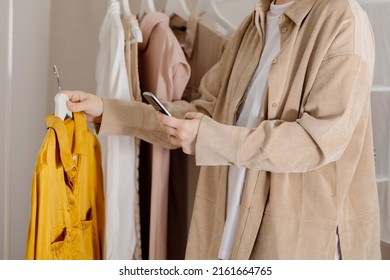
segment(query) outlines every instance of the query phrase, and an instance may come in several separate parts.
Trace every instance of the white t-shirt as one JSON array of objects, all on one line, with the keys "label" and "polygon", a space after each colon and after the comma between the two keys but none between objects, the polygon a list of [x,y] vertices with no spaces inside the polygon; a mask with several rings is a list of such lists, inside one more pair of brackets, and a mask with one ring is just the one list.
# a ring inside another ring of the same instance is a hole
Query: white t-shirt
[{"label": "white t-shirt", "polygon": [[[246,93],[245,100],[239,109],[239,115],[237,121],[237,126],[253,128],[259,126],[259,117],[264,95],[268,87],[268,81],[269,71],[273,60],[278,54],[280,50],[280,41],[279,18],[284,12],[293,2],[280,5],[275,5],[273,1],[267,14],[265,44],[264,49],[258,66]],[[238,168],[230,165],[228,175],[228,181],[226,219],[218,257],[221,259],[230,259],[236,231],[240,208],[240,204],[246,173],[246,168]]]}]

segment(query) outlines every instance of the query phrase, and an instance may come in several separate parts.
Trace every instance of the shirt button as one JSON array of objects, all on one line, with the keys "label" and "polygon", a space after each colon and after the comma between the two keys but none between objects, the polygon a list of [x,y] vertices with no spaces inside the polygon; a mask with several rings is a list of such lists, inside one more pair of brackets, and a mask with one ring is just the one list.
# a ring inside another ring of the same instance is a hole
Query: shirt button
[{"label": "shirt button", "polygon": [[277,107],[277,103],[275,102],[273,103],[272,104],[272,108],[276,108]]},{"label": "shirt button", "polygon": [[275,57],[272,62],[272,64],[276,64],[278,62],[278,58],[276,57]]},{"label": "shirt button", "polygon": [[279,18],[279,23],[283,23],[285,20],[285,15],[281,15]]},{"label": "shirt button", "polygon": [[286,33],[287,32],[287,28],[285,26],[282,30],[282,33]]},{"label": "shirt button", "polygon": [[72,158],[74,161],[77,160],[77,155],[73,155]]}]

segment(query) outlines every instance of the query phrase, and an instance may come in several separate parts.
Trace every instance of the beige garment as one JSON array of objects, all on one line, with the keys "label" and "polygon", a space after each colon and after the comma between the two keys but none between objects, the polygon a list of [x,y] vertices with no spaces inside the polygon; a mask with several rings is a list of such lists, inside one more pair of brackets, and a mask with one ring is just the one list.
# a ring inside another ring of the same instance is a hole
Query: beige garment
[{"label": "beige garment", "polygon": [[[137,18],[133,15],[127,16],[129,17],[124,17],[123,22],[125,33],[125,59],[128,76],[130,92],[132,100],[140,101],[142,100],[140,90],[138,67],[138,43],[135,36],[134,32],[136,27],[140,27]],[[135,141],[135,150],[136,164],[135,168],[136,180],[135,182],[134,217],[136,237],[136,244],[134,252],[133,259],[138,260],[142,260],[141,237],[141,225],[140,216],[139,193],[139,172],[138,174],[139,164],[140,139],[136,138]]]},{"label": "beige garment", "polygon": [[[195,165],[195,156],[184,154],[181,149],[171,150],[170,159],[170,172],[169,185],[170,191],[169,202],[168,225],[168,259],[183,259],[185,255],[185,251],[195,195],[197,182],[200,167]],[[193,100],[199,97],[198,89],[200,84],[201,79],[213,65],[217,63],[221,57],[224,45],[227,40],[224,36],[205,23],[201,18],[193,15],[187,22],[179,17],[175,16],[171,18],[170,23],[171,27],[182,46],[185,52],[187,60],[191,68],[191,76],[184,93],[182,99],[189,101]]]},{"label": "beige garment", "polygon": [[[261,0],[253,14],[239,28],[237,33],[227,46],[219,63],[213,67],[203,79],[200,87],[201,98],[190,103],[180,101],[167,105],[174,115],[180,117],[187,111],[199,111],[208,115],[201,120],[196,143],[196,161],[201,167],[186,254],[187,259],[216,259],[219,247],[225,218],[227,169],[229,165],[248,168],[241,204],[241,209],[232,258],[237,259],[333,259],[338,228],[342,259],[380,259],[380,231],[378,198],[374,166],[370,104],[370,89],[373,77],[374,43],[367,17],[354,0],[297,0],[280,18],[281,50],[271,66],[268,90],[261,113],[261,124],[255,129],[235,127],[236,112],[259,61],[262,51],[265,17],[271,1]],[[149,107],[138,104],[105,99],[101,133],[134,134],[148,141],[174,148],[168,143],[155,118],[151,117]],[[130,124],[133,116],[140,116]]]},{"label": "beige garment", "polygon": [[[142,19],[140,25],[143,36],[143,43],[139,44],[140,62],[140,76],[141,90],[153,92],[160,99],[169,101],[181,99],[183,93],[190,76],[190,67],[186,61],[185,56],[177,40],[169,26],[169,17],[162,13],[157,12],[146,14]],[[149,259],[167,259],[167,238],[168,194],[169,166],[169,151],[155,144],[152,148],[152,172],[151,195],[150,222],[149,255]]]},{"label": "beige garment", "polygon": [[195,100],[201,96],[198,91],[201,80],[210,68],[218,62],[221,57],[227,37],[221,34],[209,26],[198,17],[193,14],[187,24],[187,33],[184,45],[184,50],[188,61],[191,67],[191,77],[189,81],[184,95],[182,99],[189,101]]}]

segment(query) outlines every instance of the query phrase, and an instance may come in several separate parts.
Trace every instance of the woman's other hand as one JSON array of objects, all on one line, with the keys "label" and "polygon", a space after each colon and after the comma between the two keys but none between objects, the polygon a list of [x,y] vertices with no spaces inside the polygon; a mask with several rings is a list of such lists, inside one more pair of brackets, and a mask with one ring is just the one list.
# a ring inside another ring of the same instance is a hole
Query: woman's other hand
[{"label": "woman's other hand", "polygon": [[91,122],[96,124],[101,122],[103,111],[103,99],[100,97],[93,94],[80,91],[64,91],[63,93],[67,95],[69,99],[67,105],[68,109],[72,112],[83,112],[85,115],[88,122]]},{"label": "woman's other hand", "polygon": [[160,123],[161,128],[168,134],[168,141],[172,144],[177,146],[181,146],[184,153],[191,155],[195,155],[195,150],[198,131],[201,119],[204,115],[201,113],[190,112],[185,115],[185,119],[178,119],[174,117],[170,117],[157,112],[157,117]]}]

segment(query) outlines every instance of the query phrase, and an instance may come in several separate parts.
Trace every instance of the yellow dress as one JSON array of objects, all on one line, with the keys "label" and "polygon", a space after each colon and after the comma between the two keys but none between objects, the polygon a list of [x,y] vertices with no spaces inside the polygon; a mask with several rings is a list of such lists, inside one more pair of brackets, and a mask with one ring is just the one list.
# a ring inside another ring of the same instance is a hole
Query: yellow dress
[{"label": "yellow dress", "polygon": [[48,130],[37,157],[35,170],[32,184],[31,205],[31,213],[26,252],[26,259],[42,259],[46,260],[55,259],[69,260],[74,259],[102,259],[104,218],[103,177],[102,173],[100,145],[96,137],[87,127],[85,117],[80,113],[74,113],[74,118],[63,121],[54,115],[47,116],[46,121]]}]

